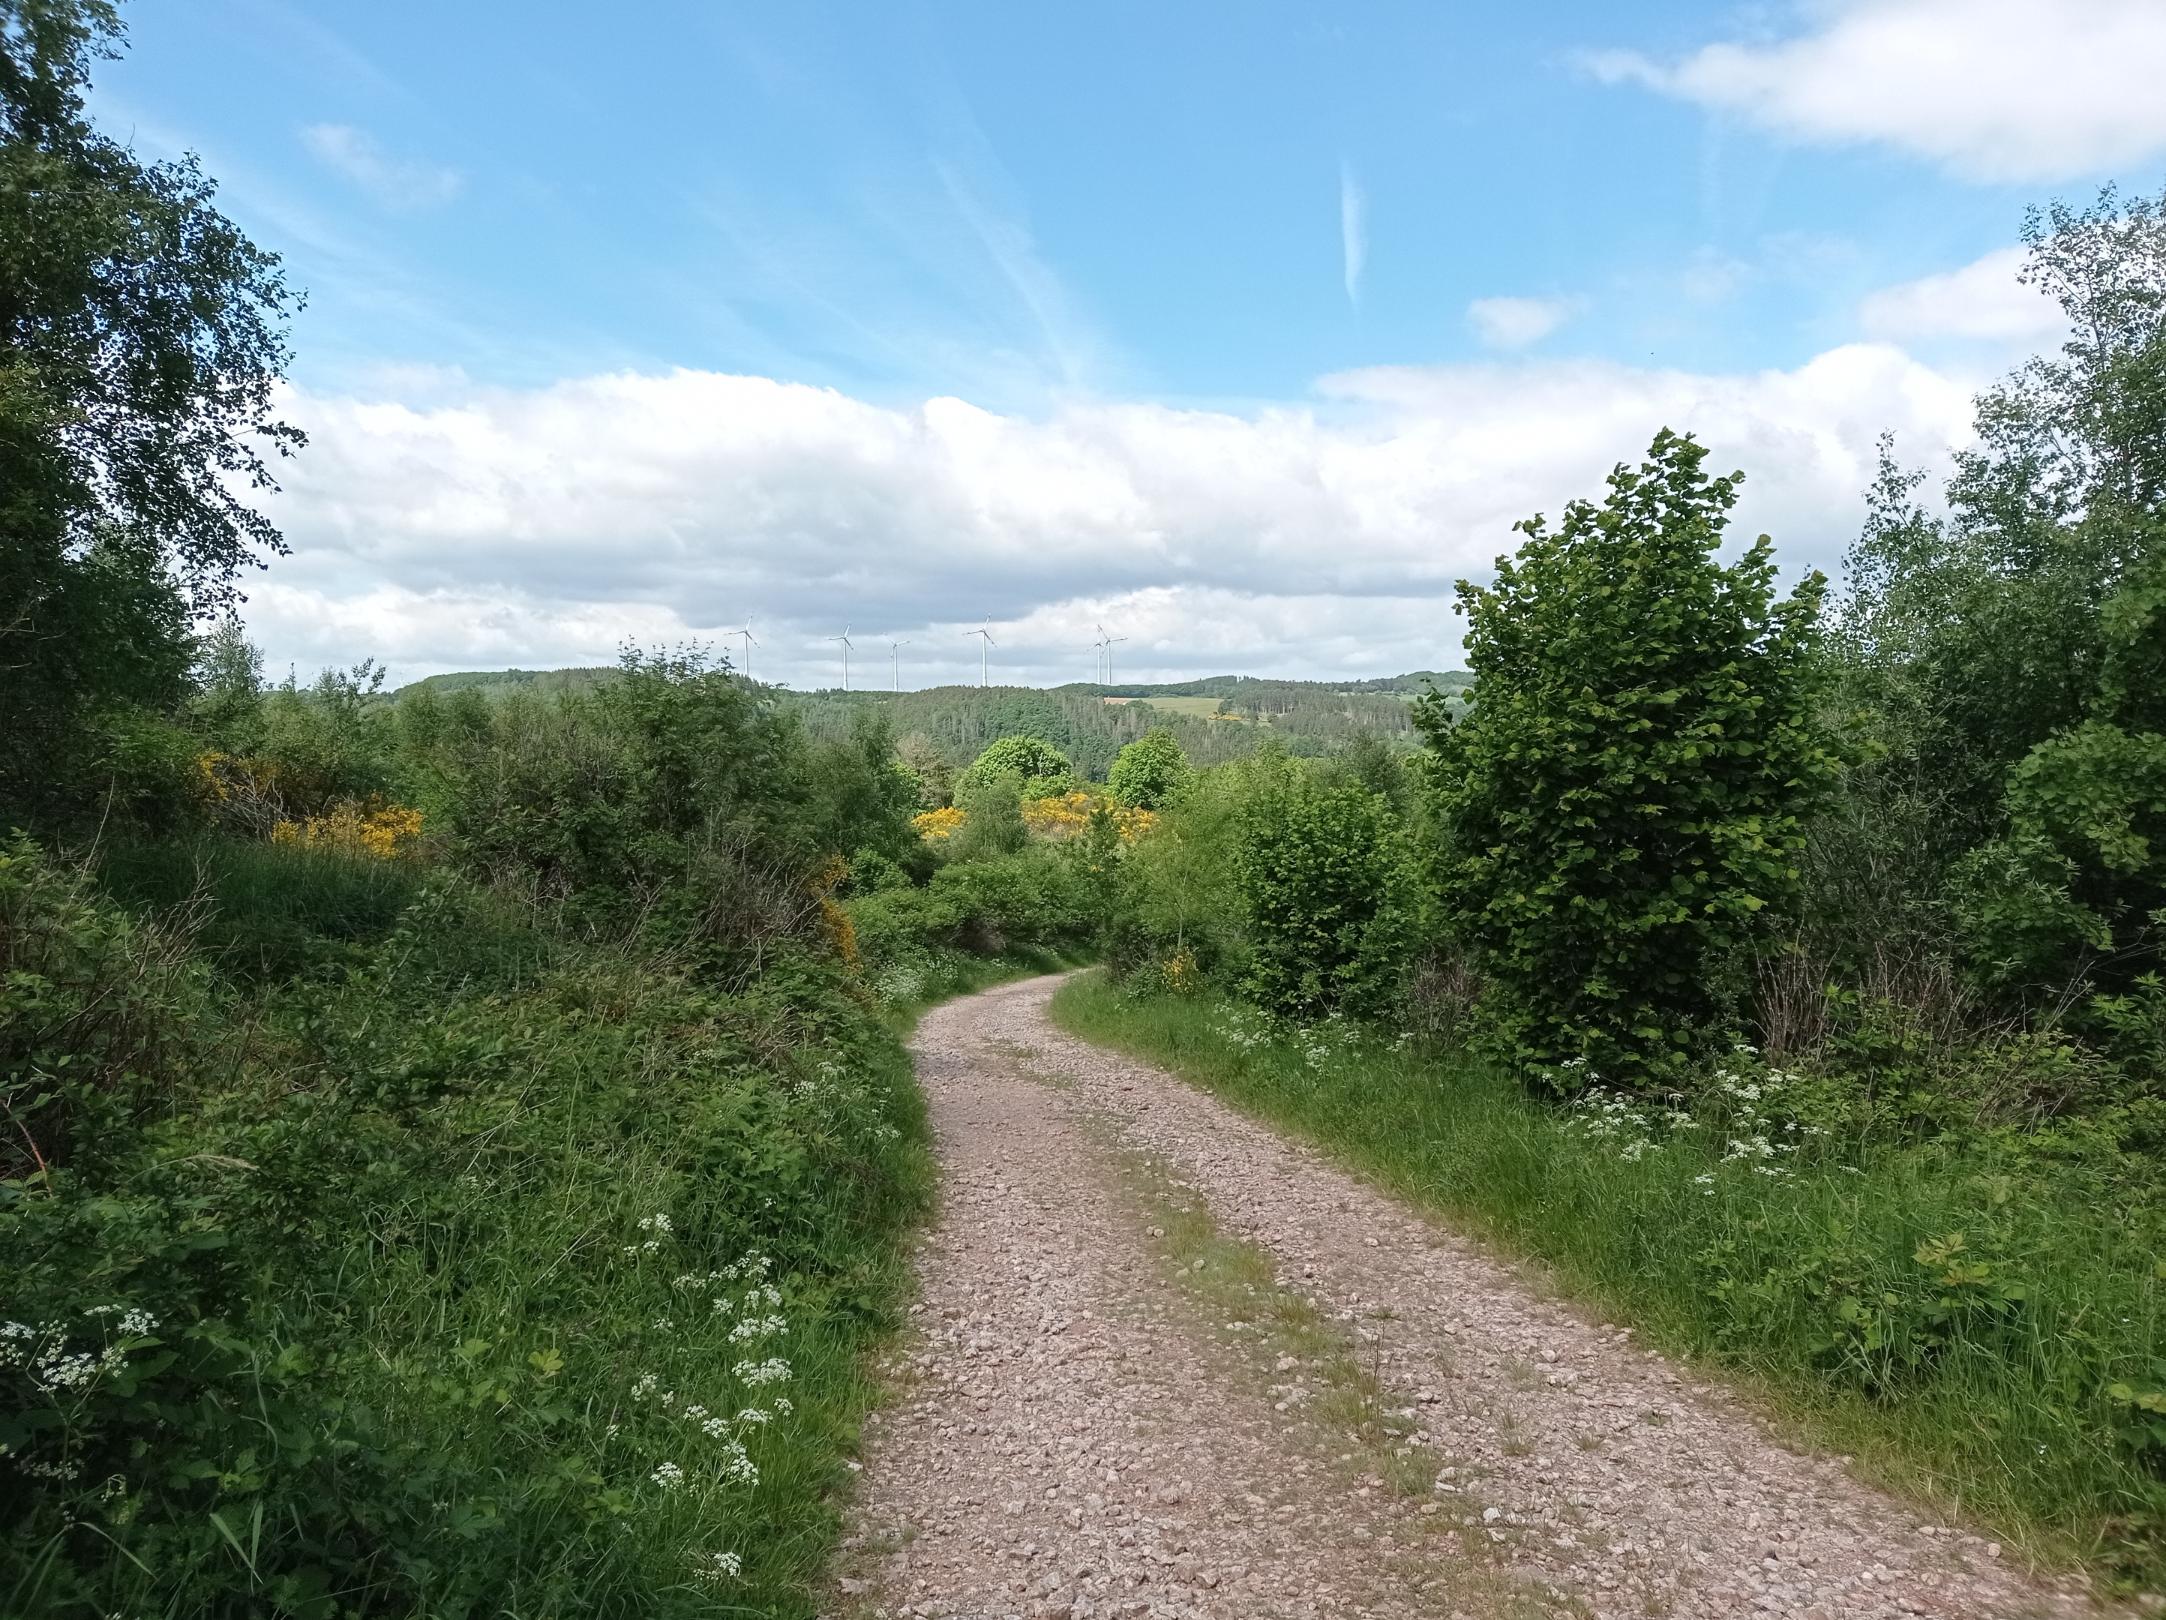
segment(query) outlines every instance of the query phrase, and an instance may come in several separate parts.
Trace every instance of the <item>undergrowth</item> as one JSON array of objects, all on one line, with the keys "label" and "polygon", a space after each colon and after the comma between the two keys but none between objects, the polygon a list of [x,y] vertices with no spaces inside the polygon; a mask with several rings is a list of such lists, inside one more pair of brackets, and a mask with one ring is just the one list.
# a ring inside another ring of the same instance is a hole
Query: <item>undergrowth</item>
[{"label": "undergrowth", "polygon": [[781,950],[737,990],[716,989],[688,958],[553,931],[541,915],[444,874],[400,870],[388,916],[380,870],[304,847],[237,843],[116,852],[97,879],[20,841],[0,851],[0,1033],[10,1111],[0,1226],[12,1267],[0,1333],[0,1465],[12,1477],[0,1611],[12,1616],[809,1615],[871,1384],[863,1351],[892,1326],[907,1269],[902,1234],[927,1206],[931,1177],[922,1104],[898,1037],[931,1001],[1052,962],[1039,954],[990,959],[928,944],[911,984],[877,987],[819,949]]}]

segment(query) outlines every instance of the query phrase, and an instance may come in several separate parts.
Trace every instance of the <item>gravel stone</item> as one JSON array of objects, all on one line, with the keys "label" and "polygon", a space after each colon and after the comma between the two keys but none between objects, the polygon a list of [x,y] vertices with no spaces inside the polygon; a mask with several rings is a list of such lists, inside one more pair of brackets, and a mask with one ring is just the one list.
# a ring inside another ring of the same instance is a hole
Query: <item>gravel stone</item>
[{"label": "gravel stone", "polygon": [[[870,1422],[834,1611],[856,1617],[1136,1617],[1140,1620],[1539,1615],[1995,1620],[2101,1613],[2078,1581],[2027,1575],[1994,1544],[1853,1480],[1840,1459],[1802,1455],[1769,1434],[1741,1403],[1632,1345],[1630,1331],[1588,1320],[1470,1242],[1331,1166],[1319,1155],[1160,1071],[1058,1033],[1044,1015],[1058,976],[1004,986],[932,1011],[912,1043],[943,1170],[941,1212],[921,1244],[914,1340],[895,1356],[893,1401]],[[1314,1389],[1292,1358],[1246,1363],[1163,1267],[1164,1238],[1121,1178],[1122,1152],[1144,1154],[1206,1206],[1222,1233],[1269,1253],[1281,1282],[1343,1328],[1420,1444],[1444,1462],[1432,1492],[1394,1493],[1306,1408]]]}]

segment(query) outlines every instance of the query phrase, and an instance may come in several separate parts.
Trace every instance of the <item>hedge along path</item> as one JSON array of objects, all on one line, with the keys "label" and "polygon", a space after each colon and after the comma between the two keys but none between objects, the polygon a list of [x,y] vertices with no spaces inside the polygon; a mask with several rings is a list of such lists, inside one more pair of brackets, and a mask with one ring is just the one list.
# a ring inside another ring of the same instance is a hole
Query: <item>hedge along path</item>
[{"label": "hedge along path", "polygon": [[913,1042],[944,1171],[943,1211],[922,1243],[915,1340],[896,1356],[897,1398],[875,1418],[831,1607],[849,1617],[1288,1617],[1795,1616],[1802,1620],[1914,1615],[1960,1620],[2097,1613],[2078,1589],[2035,1580],[1999,1562],[1997,1545],[1943,1525],[1772,1438],[1740,1404],[1552,1300],[1468,1243],[1172,1076],[1055,1031],[1044,1014],[1057,976],[1002,986],[929,1013]]}]

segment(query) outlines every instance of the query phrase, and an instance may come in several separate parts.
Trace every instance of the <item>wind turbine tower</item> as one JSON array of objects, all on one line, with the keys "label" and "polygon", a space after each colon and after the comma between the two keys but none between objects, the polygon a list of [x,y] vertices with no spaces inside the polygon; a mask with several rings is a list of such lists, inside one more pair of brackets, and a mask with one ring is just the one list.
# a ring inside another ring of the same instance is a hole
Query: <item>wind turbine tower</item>
[{"label": "wind turbine tower", "polygon": [[849,654],[853,645],[850,639],[847,624],[841,637],[832,638],[840,642],[842,650],[843,674],[843,690],[847,693],[850,689]]},{"label": "wind turbine tower", "polygon": [[751,667],[750,652],[752,647],[760,645],[752,634],[749,617],[740,631],[723,633],[740,637],[742,641],[743,652],[738,672],[746,679],[751,679]]},{"label": "wind turbine tower", "polygon": [[1094,676],[1102,683],[1104,678],[1105,658],[1105,643],[1101,634],[1101,639],[1090,644],[1094,654]]},{"label": "wind turbine tower", "polygon": [[981,637],[981,689],[987,685],[987,654],[989,647],[995,643],[989,632],[989,615],[982,627],[966,634]]},{"label": "wind turbine tower", "polygon": [[1101,623],[1098,627],[1103,638],[1105,670],[1105,684],[1111,686],[1113,679],[1112,647],[1130,638],[1113,636],[1106,632],[1104,627]]},{"label": "wind turbine tower", "polygon": [[907,640],[891,642],[891,657],[893,669],[893,691],[899,695],[899,650],[901,646],[912,644]]}]

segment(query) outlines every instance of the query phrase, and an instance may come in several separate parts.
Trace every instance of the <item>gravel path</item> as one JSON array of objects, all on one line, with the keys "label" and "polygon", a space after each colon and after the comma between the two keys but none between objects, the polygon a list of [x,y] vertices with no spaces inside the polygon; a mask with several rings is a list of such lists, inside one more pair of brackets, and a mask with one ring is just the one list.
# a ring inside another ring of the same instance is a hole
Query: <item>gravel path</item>
[{"label": "gravel path", "polygon": [[922,1246],[918,1334],[892,1367],[898,1396],[874,1422],[834,1606],[846,1616],[1006,1617],[1584,1616],[2006,1617],[2093,1613],[2078,1593],[2035,1584],[1999,1562],[1999,1548],[1855,1483],[1836,1462],[1786,1450],[1736,1403],[1537,1292],[1505,1266],[1275,1133],[1157,1070],[1062,1035],[1045,1020],[1052,977],[1006,986],[933,1011],[914,1042],[944,1171],[943,1212]]}]

